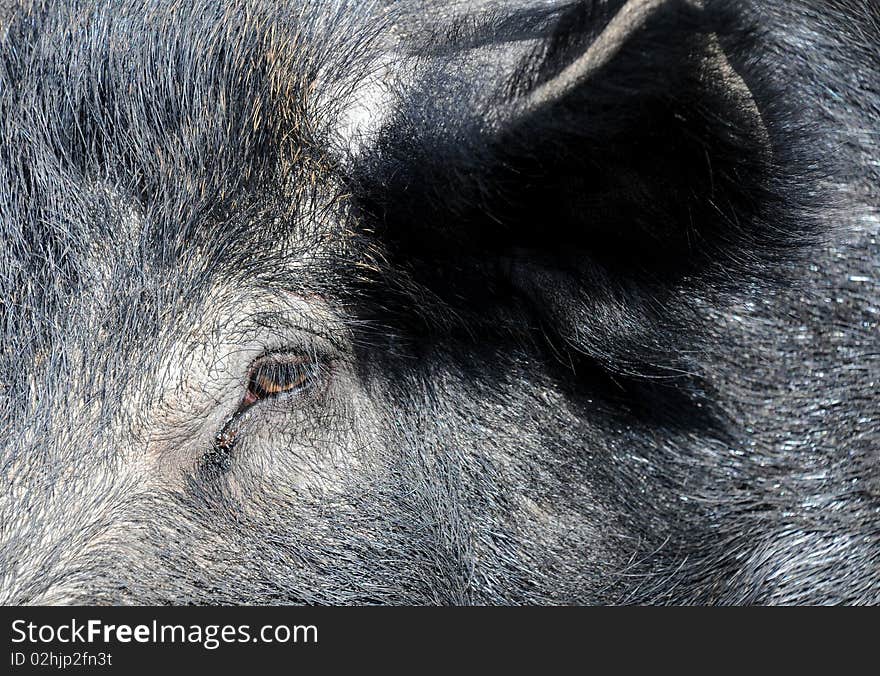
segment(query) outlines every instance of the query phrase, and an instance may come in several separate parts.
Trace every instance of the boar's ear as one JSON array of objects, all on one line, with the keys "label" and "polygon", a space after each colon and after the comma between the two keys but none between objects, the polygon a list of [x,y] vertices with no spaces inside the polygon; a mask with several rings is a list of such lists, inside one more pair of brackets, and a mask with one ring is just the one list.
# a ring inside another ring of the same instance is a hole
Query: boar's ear
[{"label": "boar's ear", "polygon": [[510,72],[500,90],[474,104],[465,84],[449,84],[451,68],[428,80],[435,90],[418,92],[406,104],[378,143],[368,169],[372,209],[391,260],[406,269],[414,280],[451,304],[498,304],[502,296],[520,299],[541,317],[542,331],[622,372],[643,373],[648,363],[680,368],[664,357],[684,346],[674,345],[675,323],[686,324],[689,300],[697,291],[724,290],[764,273],[802,237],[780,196],[788,157],[780,161],[765,109],[728,60],[721,31],[730,19],[691,0],[630,0],[626,2],[576,3],[566,11],[547,37]]}]

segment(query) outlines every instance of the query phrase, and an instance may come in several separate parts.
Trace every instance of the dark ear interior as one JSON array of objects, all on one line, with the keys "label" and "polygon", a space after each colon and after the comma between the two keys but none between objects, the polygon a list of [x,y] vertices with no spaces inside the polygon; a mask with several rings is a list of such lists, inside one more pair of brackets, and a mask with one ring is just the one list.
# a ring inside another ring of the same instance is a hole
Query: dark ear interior
[{"label": "dark ear interior", "polygon": [[553,31],[511,71],[506,82],[481,99],[473,95],[474,80],[460,81],[437,65],[425,88],[408,97],[364,164],[364,208],[371,216],[394,269],[405,272],[409,288],[423,288],[459,313],[473,310],[478,318],[514,299],[529,311],[545,336],[620,373],[656,375],[681,371],[675,328],[689,322],[688,292],[732,289],[764,273],[801,238],[796,225],[779,219],[782,208],[771,130],[753,93],[731,65],[723,45],[727,16],[685,0],[630,0],[626,2],[576,3],[561,15]]}]

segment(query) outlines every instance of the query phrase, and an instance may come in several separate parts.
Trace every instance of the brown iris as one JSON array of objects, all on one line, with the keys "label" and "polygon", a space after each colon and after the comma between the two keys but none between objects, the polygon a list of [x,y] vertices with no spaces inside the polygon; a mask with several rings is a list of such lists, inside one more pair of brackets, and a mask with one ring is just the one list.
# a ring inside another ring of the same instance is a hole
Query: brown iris
[{"label": "brown iris", "polygon": [[252,368],[245,397],[242,403],[243,406],[248,406],[258,401],[284,393],[298,390],[307,385],[313,365],[302,359],[291,361],[269,361],[258,363]]}]

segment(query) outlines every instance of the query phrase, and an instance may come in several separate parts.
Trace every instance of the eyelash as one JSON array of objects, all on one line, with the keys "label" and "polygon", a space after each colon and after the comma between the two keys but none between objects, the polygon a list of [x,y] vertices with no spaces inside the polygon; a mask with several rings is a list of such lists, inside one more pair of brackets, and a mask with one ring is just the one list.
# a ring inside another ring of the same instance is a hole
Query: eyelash
[{"label": "eyelash", "polygon": [[206,463],[223,471],[229,470],[230,453],[234,447],[242,422],[249,414],[252,408],[263,401],[288,397],[299,396],[313,388],[325,364],[314,359],[300,356],[288,356],[270,355],[256,360],[249,370],[246,392],[237,410],[227,421],[215,437],[212,448],[206,456]]}]

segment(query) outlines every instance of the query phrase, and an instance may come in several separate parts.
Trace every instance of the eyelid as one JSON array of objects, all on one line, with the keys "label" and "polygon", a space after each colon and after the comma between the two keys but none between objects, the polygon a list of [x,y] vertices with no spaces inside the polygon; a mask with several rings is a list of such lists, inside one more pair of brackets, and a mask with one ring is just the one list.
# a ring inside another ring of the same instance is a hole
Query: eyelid
[{"label": "eyelid", "polygon": [[[294,335],[305,336],[307,352],[310,344],[313,348],[328,356],[333,357],[343,353],[345,349],[344,341],[340,336],[344,334],[344,326],[333,324],[332,329],[327,327],[328,321],[325,317],[319,320],[298,314],[291,316],[290,312],[280,310],[258,312],[252,315],[252,322],[257,327],[271,329],[265,337],[269,343],[275,342],[272,337]],[[277,344],[277,346],[266,353],[264,357],[273,354],[292,354],[288,346]]]}]

